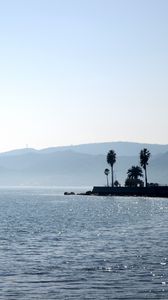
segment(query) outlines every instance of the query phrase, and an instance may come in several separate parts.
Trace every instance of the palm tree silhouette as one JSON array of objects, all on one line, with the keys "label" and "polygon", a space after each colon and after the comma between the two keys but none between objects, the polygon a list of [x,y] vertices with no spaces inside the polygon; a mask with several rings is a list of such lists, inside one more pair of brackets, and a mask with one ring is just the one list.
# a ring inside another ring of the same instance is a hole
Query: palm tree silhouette
[{"label": "palm tree silhouette", "polygon": [[129,186],[129,187],[133,186],[136,187],[139,186],[137,185],[142,186],[143,182],[143,181],[139,179],[139,177],[143,177],[143,175],[142,168],[138,166],[132,166],[129,170],[128,168],[127,175],[128,175],[125,182],[125,186]]},{"label": "palm tree silhouette", "polygon": [[111,186],[114,187],[114,177],[113,170],[113,166],[116,161],[116,154],[114,150],[110,150],[107,155],[107,162],[111,167],[111,173],[112,179]]},{"label": "palm tree silhouette", "polygon": [[140,153],[140,164],[143,168],[145,172],[145,186],[147,187],[148,184],[147,179],[147,168],[146,168],[148,164],[148,161],[151,155],[151,153],[145,148],[141,150]]},{"label": "palm tree silhouette", "polygon": [[107,180],[107,186],[108,188],[109,184],[108,176],[110,172],[110,171],[107,167],[104,171],[105,176],[106,174]]},{"label": "palm tree silhouette", "polygon": [[139,176],[140,177],[144,177],[143,176],[142,168],[138,166],[132,166],[129,170],[128,168],[127,174],[129,179],[132,179],[137,180]]}]

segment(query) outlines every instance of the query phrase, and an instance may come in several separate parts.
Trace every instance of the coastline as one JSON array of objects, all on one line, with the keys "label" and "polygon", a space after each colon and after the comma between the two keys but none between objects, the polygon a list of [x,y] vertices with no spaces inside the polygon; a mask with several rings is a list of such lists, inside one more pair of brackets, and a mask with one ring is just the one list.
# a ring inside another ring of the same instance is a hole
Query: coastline
[{"label": "coastline", "polygon": [[156,186],[150,187],[152,186],[146,187],[112,187],[98,186],[94,186],[92,190],[91,191],[87,191],[84,193],[79,193],[75,194],[75,192],[65,192],[64,195],[78,195],[93,196],[91,195],[100,196],[124,196],[151,197],[155,197],[168,198],[168,186]]},{"label": "coastline", "polygon": [[105,196],[109,195],[114,196],[137,196],[156,197],[161,197],[168,198],[168,186],[164,186],[142,187],[108,187],[98,186],[94,186],[91,194]]}]

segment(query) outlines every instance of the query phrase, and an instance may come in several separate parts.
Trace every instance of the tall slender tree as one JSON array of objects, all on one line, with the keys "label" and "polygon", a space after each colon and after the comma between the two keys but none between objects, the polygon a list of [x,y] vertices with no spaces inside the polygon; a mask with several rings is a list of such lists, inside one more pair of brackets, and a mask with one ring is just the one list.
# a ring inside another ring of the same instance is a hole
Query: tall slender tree
[{"label": "tall slender tree", "polygon": [[140,153],[140,164],[143,168],[145,173],[145,185],[147,188],[148,183],[147,178],[147,167],[149,159],[151,155],[151,154],[148,149],[145,148],[141,150]]},{"label": "tall slender tree", "polygon": [[114,187],[114,175],[113,168],[114,164],[116,161],[116,154],[114,150],[110,150],[107,155],[107,162],[111,167],[111,186]]},{"label": "tall slender tree", "polygon": [[104,171],[105,176],[106,174],[107,182],[107,186],[108,188],[109,184],[108,176],[110,172],[110,171],[107,167]]}]

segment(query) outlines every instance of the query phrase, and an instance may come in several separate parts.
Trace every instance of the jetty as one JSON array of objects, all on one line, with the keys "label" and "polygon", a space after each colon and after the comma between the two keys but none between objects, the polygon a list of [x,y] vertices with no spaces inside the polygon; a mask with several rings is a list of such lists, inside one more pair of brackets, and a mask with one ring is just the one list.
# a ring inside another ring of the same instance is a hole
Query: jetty
[{"label": "jetty", "polygon": [[84,193],[79,193],[75,194],[74,192],[65,192],[64,195],[75,195],[94,196],[128,196],[151,197],[155,197],[168,198],[168,186],[158,186],[138,187],[112,187],[98,186],[94,186],[92,190]]},{"label": "jetty", "polygon": [[110,187],[98,186],[94,186],[92,191],[92,195],[105,196],[136,196],[155,197],[161,197],[168,198],[168,186],[157,186],[139,187]]}]

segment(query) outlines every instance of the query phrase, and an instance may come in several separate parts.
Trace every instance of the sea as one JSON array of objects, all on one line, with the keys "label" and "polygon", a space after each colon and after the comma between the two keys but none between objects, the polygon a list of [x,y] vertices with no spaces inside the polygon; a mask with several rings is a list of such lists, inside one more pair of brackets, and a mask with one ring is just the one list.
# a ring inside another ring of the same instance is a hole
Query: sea
[{"label": "sea", "polygon": [[134,300],[145,299],[168,299],[168,199],[136,197],[106,197],[74,195],[65,196],[63,192],[68,191],[83,192],[85,188],[31,187],[0,187],[0,299],[16,300],[43,299],[47,300],[54,299],[90,299],[94,300],[115,299],[130,299]]}]

